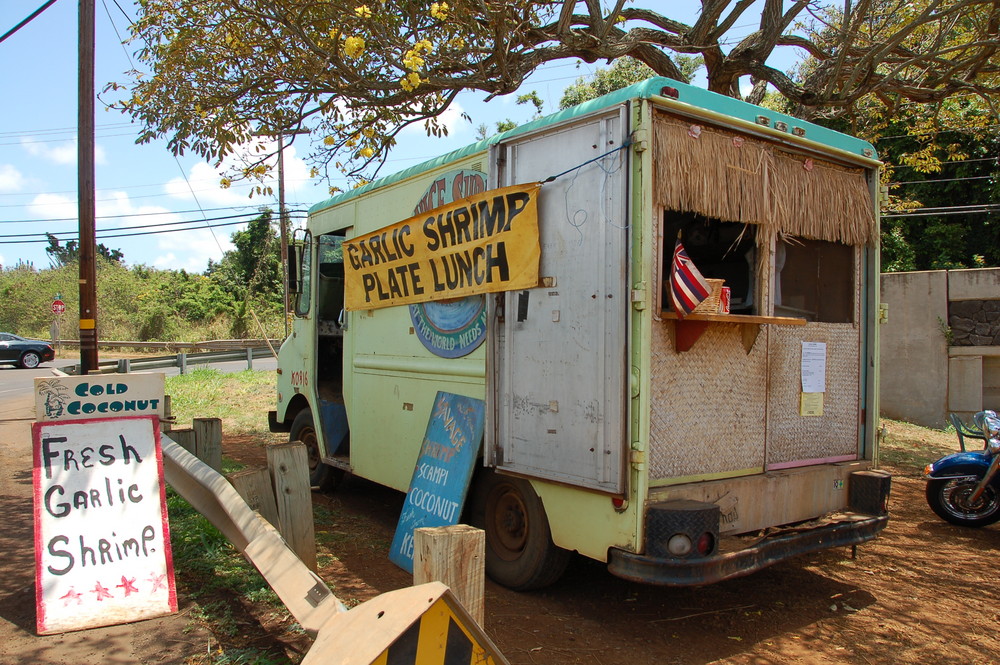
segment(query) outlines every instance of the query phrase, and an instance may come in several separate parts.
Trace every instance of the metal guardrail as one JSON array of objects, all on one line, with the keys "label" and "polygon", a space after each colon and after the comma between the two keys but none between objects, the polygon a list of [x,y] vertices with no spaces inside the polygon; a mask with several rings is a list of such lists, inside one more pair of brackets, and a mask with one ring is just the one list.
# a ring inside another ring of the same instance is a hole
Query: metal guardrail
[{"label": "metal guardrail", "polygon": [[[109,373],[128,373],[136,371],[171,368],[175,367],[179,368],[181,374],[185,374],[189,365],[218,362],[246,360],[248,369],[253,369],[253,360],[257,358],[274,357],[270,348],[247,348],[242,350],[189,353],[183,352],[170,356],[147,358],[130,358],[99,362],[97,371],[102,374]],[[82,366],[78,363],[64,369],[68,374],[79,375]]]},{"label": "metal guardrail", "polygon": [[[206,340],[198,342],[152,342],[99,340],[98,348],[161,349],[168,351],[233,350],[271,346],[275,348],[281,345],[282,339],[232,339]],[[61,346],[78,347],[80,344],[79,340],[65,339],[54,339],[51,344]]]}]

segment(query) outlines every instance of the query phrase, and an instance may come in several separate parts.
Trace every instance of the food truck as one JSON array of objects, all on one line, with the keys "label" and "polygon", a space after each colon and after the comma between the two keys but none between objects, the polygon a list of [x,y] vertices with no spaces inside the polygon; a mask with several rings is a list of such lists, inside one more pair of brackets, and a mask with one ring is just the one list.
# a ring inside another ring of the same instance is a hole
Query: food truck
[{"label": "food truck", "polygon": [[[461,519],[486,530],[486,574],[513,589],[531,589],[556,581],[573,552],[603,562],[618,577],[665,585],[699,585],[732,578],[803,553],[866,542],[886,526],[890,477],[877,469],[878,162],[871,144],[786,115],[665,78],[654,78],[516,128],[318,203],[291,244],[290,283],[296,299],[292,332],[279,351],[277,409],[270,414],[271,427],[307,444],[313,486],[329,485],[346,472],[406,492],[436,395],[440,391],[483,400],[486,426]],[[672,304],[671,284],[692,265],[712,290],[690,313]]]}]

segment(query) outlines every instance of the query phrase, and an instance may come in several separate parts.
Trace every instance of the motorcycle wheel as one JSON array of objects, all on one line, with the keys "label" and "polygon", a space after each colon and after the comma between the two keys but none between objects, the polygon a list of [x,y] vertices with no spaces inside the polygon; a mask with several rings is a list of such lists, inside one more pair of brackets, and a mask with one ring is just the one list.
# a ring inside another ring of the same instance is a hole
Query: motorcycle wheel
[{"label": "motorcycle wheel", "polygon": [[1000,496],[994,486],[987,486],[979,500],[973,504],[968,501],[978,481],[960,478],[928,480],[926,491],[926,498],[931,509],[941,518],[955,525],[970,527],[981,527],[1000,521]]}]

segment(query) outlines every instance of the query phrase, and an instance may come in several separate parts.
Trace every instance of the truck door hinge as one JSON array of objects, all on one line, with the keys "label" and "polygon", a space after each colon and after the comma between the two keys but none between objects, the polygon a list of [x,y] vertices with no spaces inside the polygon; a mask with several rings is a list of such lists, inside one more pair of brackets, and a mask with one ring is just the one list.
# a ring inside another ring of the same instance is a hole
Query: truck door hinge
[{"label": "truck door hinge", "polygon": [[635,310],[640,311],[644,310],[646,306],[646,282],[641,282],[635,285],[631,292],[631,301]]},{"label": "truck door hinge", "polygon": [[630,453],[630,462],[633,467],[638,470],[644,469],[646,460],[645,451],[639,450],[632,450]]},{"label": "truck door hinge", "polygon": [[648,138],[648,131],[644,129],[634,130],[632,137],[632,145],[634,153],[641,153],[648,149],[649,145]]}]

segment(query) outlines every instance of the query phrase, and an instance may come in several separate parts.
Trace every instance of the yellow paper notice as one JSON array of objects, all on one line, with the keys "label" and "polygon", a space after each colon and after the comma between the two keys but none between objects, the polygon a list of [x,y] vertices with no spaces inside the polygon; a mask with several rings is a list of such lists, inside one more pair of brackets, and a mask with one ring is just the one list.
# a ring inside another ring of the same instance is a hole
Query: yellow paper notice
[{"label": "yellow paper notice", "polygon": [[345,274],[345,306],[347,310],[371,309],[422,302],[459,298],[477,294],[537,287],[540,253],[537,212],[537,200],[541,184],[533,183],[488,191],[446,204],[366,235],[344,242]]},{"label": "yellow paper notice", "polygon": [[820,392],[808,393],[804,392],[800,394],[800,416],[823,416],[823,401],[824,393]]}]

